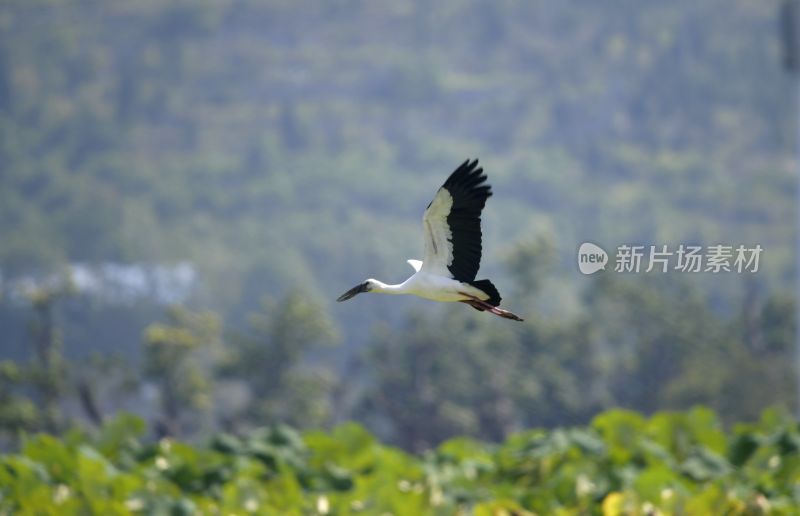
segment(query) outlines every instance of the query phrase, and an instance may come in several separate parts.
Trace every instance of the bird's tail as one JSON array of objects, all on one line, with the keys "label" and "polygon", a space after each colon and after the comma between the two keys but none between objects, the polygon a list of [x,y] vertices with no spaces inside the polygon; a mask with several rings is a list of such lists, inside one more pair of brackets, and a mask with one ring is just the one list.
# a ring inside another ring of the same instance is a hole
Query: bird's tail
[{"label": "bird's tail", "polygon": [[493,306],[499,306],[502,299],[499,293],[494,285],[487,279],[480,280],[468,282],[470,285],[480,290],[489,296],[488,299],[484,300],[487,303]]}]

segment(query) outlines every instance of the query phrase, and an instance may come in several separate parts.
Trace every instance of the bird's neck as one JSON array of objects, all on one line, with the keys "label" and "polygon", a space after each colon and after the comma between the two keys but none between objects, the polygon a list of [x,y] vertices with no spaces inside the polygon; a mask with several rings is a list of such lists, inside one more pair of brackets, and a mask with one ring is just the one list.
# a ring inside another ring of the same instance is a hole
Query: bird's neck
[{"label": "bird's neck", "polygon": [[372,288],[371,292],[390,294],[403,294],[407,292],[404,287],[405,283],[401,284],[387,284],[377,280],[374,281],[375,286]]}]

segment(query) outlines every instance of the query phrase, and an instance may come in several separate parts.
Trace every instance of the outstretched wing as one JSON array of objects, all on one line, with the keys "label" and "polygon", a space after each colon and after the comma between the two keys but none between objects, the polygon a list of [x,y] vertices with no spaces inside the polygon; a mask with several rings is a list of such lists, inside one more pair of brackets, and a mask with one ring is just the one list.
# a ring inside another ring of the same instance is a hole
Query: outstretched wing
[{"label": "outstretched wing", "polygon": [[492,195],[490,186],[484,184],[487,178],[477,160],[471,162],[467,160],[453,172],[430,203],[423,217],[424,249],[423,270],[435,274],[453,278],[459,281],[474,281],[479,268],[482,250],[481,213],[487,199]]}]

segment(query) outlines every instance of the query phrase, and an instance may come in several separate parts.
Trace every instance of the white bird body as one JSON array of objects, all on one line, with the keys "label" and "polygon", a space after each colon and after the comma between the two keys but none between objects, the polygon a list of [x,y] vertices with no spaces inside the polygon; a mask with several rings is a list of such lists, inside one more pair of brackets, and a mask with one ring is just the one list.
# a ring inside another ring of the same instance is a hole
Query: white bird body
[{"label": "white bird body", "polygon": [[389,294],[409,294],[434,301],[447,302],[465,301],[474,297],[485,300],[489,297],[482,291],[468,284],[443,276],[429,273],[423,270],[419,270],[401,284],[387,284],[374,279],[367,280],[371,285],[370,292]]},{"label": "white bird body", "polygon": [[463,302],[480,311],[486,311],[508,319],[523,320],[514,314],[498,307],[501,297],[490,280],[474,280],[479,268],[482,251],[480,216],[486,201],[492,194],[489,186],[485,185],[486,177],[475,159],[471,164],[468,159],[452,173],[426,209],[423,219],[424,247],[424,257],[423,261],[411,259],[407,262],[415,269],[415,273],[403,283],[392,285],[371,278],[351,289],[336,300],[345,301],[362,292],[372,292],[390,294],[409,294],[438,302]]}]

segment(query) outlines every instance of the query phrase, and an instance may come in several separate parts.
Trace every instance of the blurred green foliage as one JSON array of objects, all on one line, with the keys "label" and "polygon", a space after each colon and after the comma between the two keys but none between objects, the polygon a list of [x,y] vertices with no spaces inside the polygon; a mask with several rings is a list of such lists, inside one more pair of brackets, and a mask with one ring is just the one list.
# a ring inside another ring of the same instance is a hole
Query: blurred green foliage
[{"label": "blurred green foliage", "polygon": [[600,413],[588,426],[529,431],[513,434],[500,444],[489,444],[464,438],[449,440],[422,455],[410,455],[381,443],[362,427],[351,422],[328,431],[301,433],[282,425],[259,428],[242,435],[218,434],[206,443],[193,445],[167,438],[153,441],[142,438],[143,421],[122,414],[91,434],[76,431],[59,440],[44,434],[26,436],[20,453],[0,456],[0,512],[19,514],[246,514],[465,514],[485,515],[570,514],[635,515],[662,514],[796,514],[800,501],[800,428],[786,413],[767,409],[756,423],[738,426],[725,433],[713,411],[698,407],[685,412],[661,412],[647,418],[630,411],[615,410]]},{"label": "blurred green foliage", "polygon": [[[527,320],[515,326],[496,318],[483,317],[459,305],[427,313],[416,307],[397,324],[377,323],[366,328],[370,342],[356,357],[346,358],[334,344],[341,333],[320,304],[302,290],[264,301],[245,326],[236,328],[214,313],[174,306],[142,332],[142,362],[67,359],[56,346],[57,372],[42,373],[43,358],[28,364],[2,362],[0,436],[12,447],[20,430],[62,432],[88,422],[97,425],[127,405],[146,415],[155,435],[197,439],[219,429],[241,434],[257,426],[282,423],[301,429],[323,428],[355,418],[386,442],[419,454],[456,435],[497,442],[526,428],[584,424],[599,412],[618,406],[648,414],[664,409],[682,410],[699,403],[720,412],[726,424],[755,420],[766,406],[791,407],[795,403],[792,337],[795,330],[792,299],[753,293],[739,315],[729,316],[713,311],[697,287],[686,281],[651,275],[644,280],[608,274],[590,278],[572,313],[553,318],[546,291],[561,276],[546,237],[525,243],[508,256],[508,266],[526,290],[514,306]],[[58,303],[53,298],[49,335],[57,335]],[[51,392],[49,405],[35,403]],[[524,268],[520,256],[538,265]],[[30,336],[35,342],[42,334],[36,330]],[[51,384],[59,389],[40,390]]]},{"label": "blurred green foliage", "polygon": [[[777,3],[742,0],[647,2],[628,0],[444,3],[409,0],[376,6],[363,0],[324,2],[197,0],[128,2],[8,0],[0,3],[0,283],[44,277],[67,263],[192,263],[200,275],[193,298],[162,313],[134,302],[110,307],[68,290],[34,290],[23,305],[1,290],[2,350],[21,344],[30,360],[0,362],[0,449],[20,451],[2,456],[0,511],[23,514],[248,512],[281,514],[338,513],[611,514],[794,513],[798,501],[797,428],[784,415],[763,408],[796,406],[791,343],[796,330],[791,284],[795,211],[790,100],[795,86],[780,70],[775,22]],[[367,275],[393,281],[410,272],[402,259],[420,256],[419,215],[449,170],[469,155],[481,157],[496,194],[485,210],[485,271],[527,323],[513,326],[461,307],[435,307],[421,300],[375,299],[330,307],[336,295]],[[611,248],[622,243],[762,244],[766,252],[758,275],[577,276],[574,244],[587,239]],[[643,416],[699,404],[715,409],[730,432],[706,409]],[[116,364],[88,359],[92,351],[123,356]],[[117,415],[121,406],[143,411],[147,419]],[[390,447],[357,425],[330,426],[355,417]],[[302,435],[291,429],[329,428]],[[344,341],[335,357],[329,344]],[[211,443],[196,444],[221,429]]]}]

